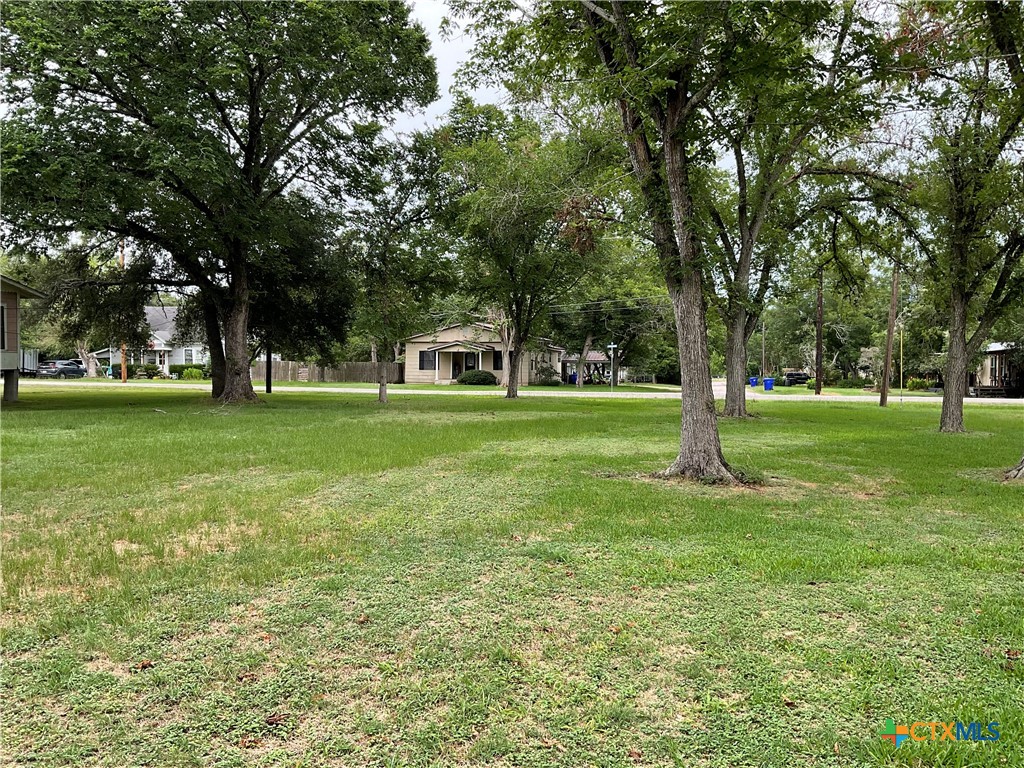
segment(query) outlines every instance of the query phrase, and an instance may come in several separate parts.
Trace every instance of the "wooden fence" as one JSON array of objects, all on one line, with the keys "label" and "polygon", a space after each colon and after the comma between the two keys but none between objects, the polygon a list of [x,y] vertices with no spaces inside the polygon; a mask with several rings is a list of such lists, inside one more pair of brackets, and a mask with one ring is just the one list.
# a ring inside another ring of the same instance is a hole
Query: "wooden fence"
[{"label": "wooden fence", "polygon": [[[335,367],[323,367],[308,363],[289,361],[272,361],[272,381],[348,382],[377,382],[377,364],[369,362],[352,362],[342,363]],[[404,365],[400,363],[387,363],[388,383],[402,383],[404,379]],[[250,369],[253,380],[263,380],[265,376],[265,361],[256,361]]]}]

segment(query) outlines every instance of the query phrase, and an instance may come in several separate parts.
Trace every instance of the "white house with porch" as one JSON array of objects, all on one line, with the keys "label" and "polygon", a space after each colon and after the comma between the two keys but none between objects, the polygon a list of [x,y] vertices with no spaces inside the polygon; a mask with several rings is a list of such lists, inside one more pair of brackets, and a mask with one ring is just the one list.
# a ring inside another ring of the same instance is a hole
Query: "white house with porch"
[{"label": "white house with porch", "polygon": [[[128,364],[156,364],[165,374],[169,374],[169,365],[187,365],[191,364],[204,365],[210,360],[207,348],[198,342],[182,345],[176,344],[174,338],[176,330],[175,322],[178,310],[176,306],[150,306],[145,308],[147,322],[150,328],[150,338],[145,349],[127,349],[127,360]],[[118,347],[97,350],[93,354],[100,359],[108,359],[112,367],[119,368],[121,361],[121,353]]]},{"label": "white house with porch", "polygon": [[[470,370],[483,370],[492,372],[500,379],[503,365],[500,336],[492,325],[483,323],[452,325],[405,339],[405,368],[404,379],[406,383],[428,383],[451,384],[464,372]],[[534,339],[520,366],[519,385],[533,384],[538,378],[537,371],[546,364],[558,372],[563,348],[551,344],[545,339]]]}]

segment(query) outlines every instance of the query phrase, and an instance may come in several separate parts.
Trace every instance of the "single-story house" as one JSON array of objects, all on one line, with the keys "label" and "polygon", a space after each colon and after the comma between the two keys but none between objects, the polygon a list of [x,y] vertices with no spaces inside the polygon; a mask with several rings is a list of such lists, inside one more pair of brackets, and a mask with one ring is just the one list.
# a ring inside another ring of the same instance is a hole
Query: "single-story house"
[{"label": "single-story house", "polygon": [[[492,372],[500,379],[503,365],[500,336],[492,325],[484,323],[455,324],[405,339],[405,368],[404,379],[406,383],[453,383],[464,372],[470,370],[484,370]],[[558,371],[563,348],[555,346],[546,339],[534,339],[520,366],[519,385],[535,384],[538,369],[545,364]]]},{"label": "single-story house", "polygon": [[981,364],[975,373],[969,377],[972,394],[983,396],[1004,396],[1011,397],[1024,395],[1024,371],[1015,361],[1020,358],[1015,353],[1016,349],[1014,343],[992,343],[987,346]]},{"label": "single-story house", "polygon": [[[177,345],[174,339],[176,329],[175,322],[178,310],[176,306],[149,306],[145,308],[147,322],[150,328],[150,339],[145,349],[127,349],[127,363],[132,364],[157,364],[165,374],[169,373],[169,365],[187,365],[192,364],[205,365],[209,360],[208,348],[198,342],[182,345]],[[97,350],[93,353],[97,358],[108,359],[115,369],[121,365],[121,353],[119,347]]]},{"label": "single-story house", "polygon": [[20,303],[22,299],[44,298],[44,294],[14,279],[0,274],[0,369],[4,379],[2,400],[8,402],[15,402],[18,398],[18,385],[20,369],[22,365],[20,342]]}]

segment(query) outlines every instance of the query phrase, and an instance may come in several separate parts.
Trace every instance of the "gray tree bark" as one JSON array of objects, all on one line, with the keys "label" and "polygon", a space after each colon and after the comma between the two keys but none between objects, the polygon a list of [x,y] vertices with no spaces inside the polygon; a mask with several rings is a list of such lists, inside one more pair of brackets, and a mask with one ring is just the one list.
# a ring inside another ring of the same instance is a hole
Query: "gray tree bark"
[{"label": "gray tree bark", "polygon": [[944,373],[944,380],[940,428],[940,432],[965,432],[963,406],[967,389],[968,364],[970,355],[967,343],[966,332],[968,301],[961,291],[954,289],[950,304],[950,320],[947,358]]},{"label": "gray tree bark", "polygon": [[524,349],[516,343],[512,344],[509,355],[508,376],[508,383],[505,397],[508,399],[518,399],[518,392],[520,375],[520,371]]},{"label": "gray tree bark", "polygon": [[257,402],[258,400],[252,385],[249,364],[248,333],[249,296],[245,278],[236,278],[236,283],[232,288],[230,305],[224,313],[225,371],[224,389],[220,397],[223,403],[234,403]]},{"label": "gray tree bark", "polygon": [[377,361],[378,391],[378,402],[385,404],[388,403],[388,394],[387,390],[388,382],[388,365],[387,361],[381,359]]},{"label": "gray tree bark", "polygon": [[892,374],[892,360],[897,312],[898,308],[899,282],[899,265],[894,263],[893,268],[891,296],[887,328],[886,342],[884,355],[879,407],[886,407]]},{"label": "gray tree bark", "polygon": [[747,416],[746,401],[747,366],[748,362],[747,344],[748,338],[746,330],[748,323],[748,312],[744,309],[737,309],[729,319],[726,330],[726,348],[725,352],[726,374],[726,395],[724,416],[743,418]]},{"label": "gray tree bark", "polygon": [[203,310],[203,318],[210,358],[212,386],[212,397],[220,398],[223,393],[226,379],[226,360],[223,346],[221,329],[217,307],[211,300],[204,299],[202,304]]},{"label": "gray tree bark", "polygon": [[588,331],[577,365],[577,375],[576,384],[577,388],[582,388],[587,358],[591,350],[593,343],[593,334]]}]

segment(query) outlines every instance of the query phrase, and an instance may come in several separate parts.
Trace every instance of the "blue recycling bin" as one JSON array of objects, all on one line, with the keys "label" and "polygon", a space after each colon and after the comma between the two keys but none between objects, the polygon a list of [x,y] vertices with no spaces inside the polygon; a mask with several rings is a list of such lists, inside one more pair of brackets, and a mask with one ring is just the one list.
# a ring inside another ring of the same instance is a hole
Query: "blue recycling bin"
[{"label": "blue recycling bin", "polygon": [[749,379],[749,383],[751,387],[755,387],[758,385],[759,379],[758,377],[750,377]]},{"label": "blue recycling bin", "polygon": [[765,378],[763,382],[764,390],[769,391],[773,390],[774,380],[773,378]]}]

